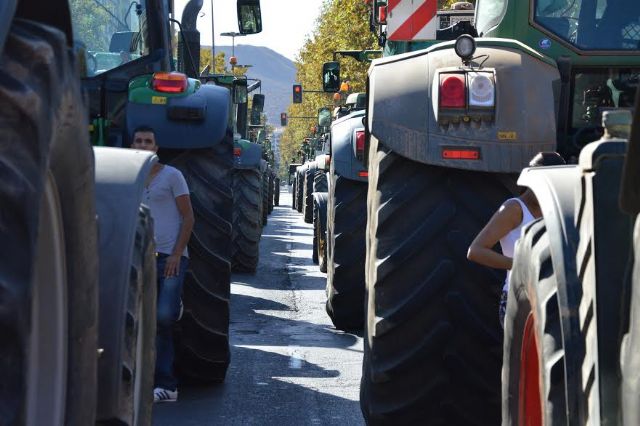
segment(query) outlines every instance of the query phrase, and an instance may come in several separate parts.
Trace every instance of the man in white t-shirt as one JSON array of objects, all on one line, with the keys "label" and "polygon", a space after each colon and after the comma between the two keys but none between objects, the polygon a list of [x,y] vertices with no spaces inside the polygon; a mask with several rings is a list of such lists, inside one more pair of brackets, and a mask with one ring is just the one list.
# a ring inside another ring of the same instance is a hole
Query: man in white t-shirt
[{"label": "man in white t-shirt", "polygon": [[[182,288],[188,262],[187,246],[194,224],[194,217],[187,184],[181,172],[173,167],[156,162],[153,166],[145,186],[143,201],[149,208],[154,224],[154,233],[157,257],[158,300],[157,307],[156,364],[154,398],[155,402],[177,401],[177,382],[173,370],[174,351],[172,329],[180,314]],[[156,143],[154,130],[146,125],[135,129],[131,148],[156,152],[158,148]]]}]

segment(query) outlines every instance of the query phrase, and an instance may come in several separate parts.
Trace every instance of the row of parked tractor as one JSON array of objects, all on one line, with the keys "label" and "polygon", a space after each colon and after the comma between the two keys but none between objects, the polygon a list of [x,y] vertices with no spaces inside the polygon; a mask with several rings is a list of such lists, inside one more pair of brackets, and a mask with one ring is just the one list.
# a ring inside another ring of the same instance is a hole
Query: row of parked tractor
[{"label": "row of parked tractor", "polygon": [[[493,425],[640,424],[640,263],[633,253],[640,249],[639,186],[640,112],[637,97],[640,84],[640,6],[632,0],[602,3],[589,0],[522,3],[487,0],[455,4],[456,11],[437,12],[454,25],[414,31],[405,19],[420,7],[403,9],[397,2],[367,1],[371,25],[383,49],[368,70],[367,93],[338,112],[305,163],[293,166],[293,206],[314,226],[313,257],[327,274],[327,311],[337,329],[364,329],[364,355],[360,403],[367,424]],[[535,193],[543,216],[524,227],[515,251],[503,329],[497,315],[506,272],[467,261],[467,248],[504,201],[523,192],[525,186]],[[528,162],[541,151],[557,151],[568,165],[528,169]],[[334,60],[323,67],[324,91],[340,90],[340,64]]]}]

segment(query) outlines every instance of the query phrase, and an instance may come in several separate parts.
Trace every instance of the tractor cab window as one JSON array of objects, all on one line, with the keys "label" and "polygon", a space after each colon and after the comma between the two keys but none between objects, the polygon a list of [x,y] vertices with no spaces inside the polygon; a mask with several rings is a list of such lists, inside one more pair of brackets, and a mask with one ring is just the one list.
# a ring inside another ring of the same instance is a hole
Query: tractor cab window
[{"label": "tractor cab window", "polygon": [[640,2],[636,0],[535,0],[534,17],[536,22],[554,35],[571,44],[581,50],[636,50],[640,48]]},{"label": "tractor cab window", "polygon": [[476,26],[478,34],[485,34],[490,30],[498,25],[504,16],[507,6],[507,0],[478,0],[477,2],[475,18]]},{"label": "tractor cab window", "polygon": [[146,37],[146,20],[144,0],[137,1],[127,0],[70,0],[74,38],[76,42],[81,44],[85,51],[86,68],[89,77],[97,75],[124,64],[147,54]]}]

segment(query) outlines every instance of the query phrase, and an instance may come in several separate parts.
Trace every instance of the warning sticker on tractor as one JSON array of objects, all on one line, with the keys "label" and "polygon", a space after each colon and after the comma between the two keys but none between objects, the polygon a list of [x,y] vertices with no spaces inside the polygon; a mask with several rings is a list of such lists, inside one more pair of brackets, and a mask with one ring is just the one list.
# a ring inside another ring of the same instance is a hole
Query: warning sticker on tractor
[{"label": "warning sticker on tractor", "polygon": [[163,105],[167,103],[167,99],[166,97],[158,96],[152,96],[152,104],[159,104]]},{"label": "warning sticker on tractor", "polygon": [[499,140],[517,140],[517,132],[513,131],[499,131],[497,135]]}]

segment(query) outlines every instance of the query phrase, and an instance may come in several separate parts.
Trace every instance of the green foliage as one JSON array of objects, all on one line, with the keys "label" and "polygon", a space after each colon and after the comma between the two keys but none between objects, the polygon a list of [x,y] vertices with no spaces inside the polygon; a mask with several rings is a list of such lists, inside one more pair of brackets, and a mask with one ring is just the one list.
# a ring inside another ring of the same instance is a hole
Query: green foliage
[{"label": "green foliage", "polygon": [[[318,109],[326,106],[333,108],[334,104],[332,94],[304,92],[307,90],[322,90],[321,72],[323,63],[332,60],[334,51],[341,50],[369,50],[378,49],[376,37],[369,29],[369,17],[367,7],[362,0],[325,0],[315,28],[301,49],[296,62],[297,74],[296,81],[301,83],[303,88],[303,103],[290,105],[288,112],[289,117],[317,117]],[[285,168],[294,158],[299,157],[297,153],[304,138],[310,136],[312,126],[317,126],[317,119],[298,119],[294,118],[289,120],[281,138],[280,145],[282,160],[280,164]],[[370,63],[360,63],[352,58],[340,57],[341,69],[341,80],[350,82],[351,92],[360,92],[365,90],[367,69]]]}]

